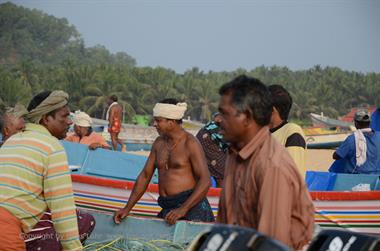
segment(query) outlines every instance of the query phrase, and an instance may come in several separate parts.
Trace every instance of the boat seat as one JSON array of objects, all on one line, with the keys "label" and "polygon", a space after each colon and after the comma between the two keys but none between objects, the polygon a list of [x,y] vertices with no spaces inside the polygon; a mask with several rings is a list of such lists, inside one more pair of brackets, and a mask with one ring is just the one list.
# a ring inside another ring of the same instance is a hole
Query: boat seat
[{"label": "boat seat", "polygon": [[[61,141],[67,154],[69,166],[75,166],[75,173],[91,175],[99,177],[113,178],[118,179],[131,181],[135,181],[137,177],[143,168],[148,157],[133,154],[103,149],[89,150],[87,145],[64,141]],[[156,170],[152,178],[152,183],[158,183],[158,175]]]}]

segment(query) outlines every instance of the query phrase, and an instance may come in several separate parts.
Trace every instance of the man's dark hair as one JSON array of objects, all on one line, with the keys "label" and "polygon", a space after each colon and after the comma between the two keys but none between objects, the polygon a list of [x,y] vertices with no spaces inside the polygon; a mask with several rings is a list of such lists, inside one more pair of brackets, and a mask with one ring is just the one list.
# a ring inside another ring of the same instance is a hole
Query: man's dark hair
[{"label": "man's dark hair", "polygon": [[[28,112],[29,112],[34,109],[44,101],[52,92],[50,91],[44,91],[34,96],[30,102],[27,108]],[[56,112],[60,109],[55,109],[57,110],[52,111],[47,114],[47,116],[50,116],[55,117]]]},{"label": "man's dark hair", "polygon": [[51,93],[51,91],[44,91],[34,96],[30,102],[27,108],[28,112],[29,112],[34,109],[44,101]]},{"label": "man's dark hair", "polygon": [[279,113],[280,117],[283,121],[287,121],[292,105],[292,99],[289,92],[282,86],[280,85],[270,85],[268,88],[270,92],[271,93],[273,106],[276,108]]},{"label": "man's dark hair", "polygon": [[[179,101],[177,99],[173,98],[168,98],[164,99],[158,102],[161,103],[167,104],[171,104],[175,105],[179,103]],[[174,120],[179,124],[182,124],[183,120],[182,122],[182,119],[178,120]]]},{"label": "man's dark hair", "polygon": [[220,87],[219,92],[220,95],[231,95],[231,102],[235,107],[238,112],[242,113],[246,113],[254,119],[258,125],[263,126],[268,125],[271,119],[272,107],[271,95],[270,94],[267,87],[258,79],[241,75],[229,82]]},{"label": "man's dark hair", "polygon": [[112,95],[108,98],[114,102],[117,102],[118,101],[118,97],[116,95]]}]

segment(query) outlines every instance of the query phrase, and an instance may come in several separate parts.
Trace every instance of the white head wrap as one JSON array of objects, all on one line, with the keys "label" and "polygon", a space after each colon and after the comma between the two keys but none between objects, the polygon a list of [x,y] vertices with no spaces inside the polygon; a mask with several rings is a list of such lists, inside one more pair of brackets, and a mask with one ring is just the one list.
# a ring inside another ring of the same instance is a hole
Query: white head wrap
[{"label": "white head wrap", "polygon": [[154,106],[153,111],[153,116],[156,117],[161,117],[169,119],[179,120],[183,118],[184,114],[187,109],[187,104],[185,103],[177,103],[176,105],[172,104],[160,103],[158,103]]},{"label": "white head wrap", "polygon": [[91,127],[92,121],[91,117],[87,114],[85,112],[77,111],[76,111],[74,115],[73,121],[75,125],[83,127]]}]

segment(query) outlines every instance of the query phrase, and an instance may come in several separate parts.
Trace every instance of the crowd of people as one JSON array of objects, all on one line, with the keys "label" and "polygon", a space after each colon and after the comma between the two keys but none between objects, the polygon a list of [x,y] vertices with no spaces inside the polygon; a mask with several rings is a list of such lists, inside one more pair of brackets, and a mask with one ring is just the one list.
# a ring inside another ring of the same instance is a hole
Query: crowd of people
[{"label": "crowd of people", "polygon": [[[253,228],[279,241],[296,250],[300,250],[311,240],[314,227],[314,207],[304,181],[306,170],[305,161],[306,141],[301,127],[288,121],[293,99],[282,85],[265,86],[260,80],[242,75],[221,86],[219,90],[220,97],[218,111],[208,123],[195,136],[183,129],[182,122],[188,105],[172,98],[162,100],[153,107],[153,124],[159,135],[154,142],[145,166],[138,176],[128,201],[124,207],[115,213],[113,221],[119,225],[128,215],[146,190],[156,169],[159,176],[159,194],[158,203],[162,209],[158,215],[171,225],[180,220],[216,222]],[[126,143],[119,139],[123,115],[122,108],[115,95],[109,97],[107,116],[111,145],[92,129],[93,122],[89,115],[78,110],[72,116],[68,105],[69,97],[64,91],[44,91],[34,97],[26,108],[20,105],[7,109],[1,116],[0,122],[3,141],[0,151],[0,202],[0,250],[82,250],[82,244],[95,227],[95,219],[89,214],[76,209],[74,201],[72,183],[66,154],[59,140],[65,140],[88,145],[93,150],[100,148],[117,150],[119,144],[124,152]],[[331,172],[357,173],[380,173],[380,159],[379,108],[371,115],[363,110],[356,112],[354,120],[357,131],[347,139],[336,151],[333,156],[336,161],[330,169]],[[210,187],[210,177],[214,178],[217,186],[222,188],[219,203],[218,215],[215,219],[206,195]],[[46,233],[54,233],[52,238],[43,238]],[[66,134],[73,123],[73,134]]]}]

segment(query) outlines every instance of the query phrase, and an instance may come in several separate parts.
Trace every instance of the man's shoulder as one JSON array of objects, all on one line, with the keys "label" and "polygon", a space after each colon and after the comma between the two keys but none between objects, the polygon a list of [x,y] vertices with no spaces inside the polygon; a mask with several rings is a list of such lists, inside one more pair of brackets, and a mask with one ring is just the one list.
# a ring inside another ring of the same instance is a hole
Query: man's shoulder
[{"label": "man's shoulder", "polygon": [[270,163],[269,167],[277,168],[281,168],[287,166],[292,166],[295,168],[297,168],[292,158],[287,150],[273,137],[270,137],[265,144],[268,145],[265,147],[269,147],[268,154],[262,157],[266,158],[267,162],[265,163]]},{"label": "man's shoulder", "polygon": [[51,135],[45,134],[41,134],[40,132],[32,131],[28,131],[21,134],[20,133],[20,138],[27,144],[33,145],[38,148],[40,148],[46,151],[51,152],[59,151],[64,149],[62,145],[58,139]]},{"label": "man's shoulder", "polygon": [[291,135],[295,133],[297,133],[301,135],[302,136],[304,136],[304,133],[302,127],[297,124],[293,123],[286,123],[288,124],[284,125],[284,129],[287,130],[288,134]]},{"label": "man's shoulder", "polygon": [[188,132],[186,132],[185,144],[190,147],[193,146],[197,146],[201,147],[200,143],[196,136],[195,136],[192,134]]},{"label": "man's shoulder", "polygon": [[162,146],[162,145],[165,141],[164,137],[162,136],[158,136],[154,141],[152,145],[152,150],[157,148],[158,147]]}]

